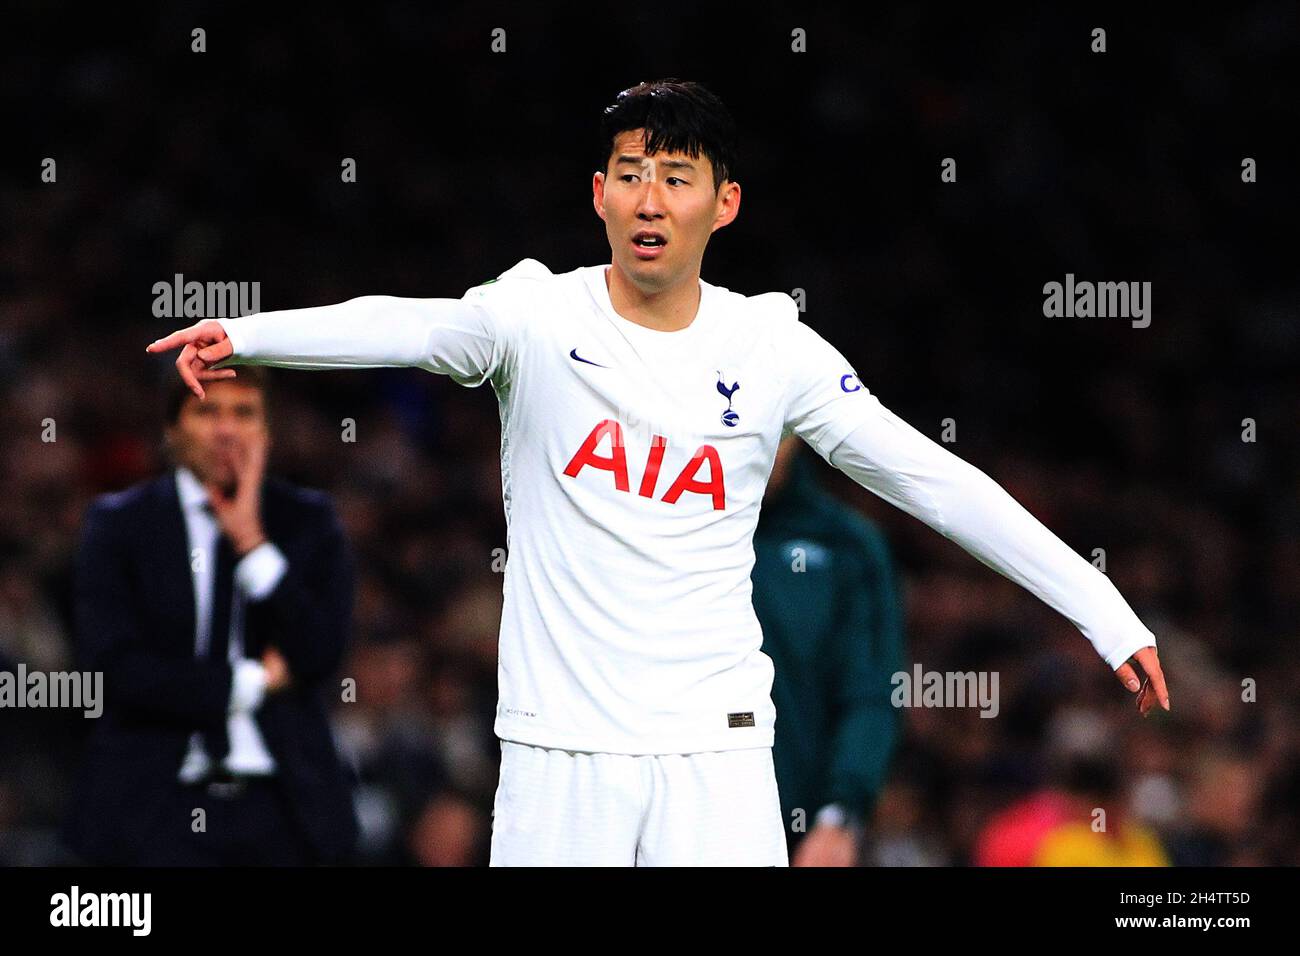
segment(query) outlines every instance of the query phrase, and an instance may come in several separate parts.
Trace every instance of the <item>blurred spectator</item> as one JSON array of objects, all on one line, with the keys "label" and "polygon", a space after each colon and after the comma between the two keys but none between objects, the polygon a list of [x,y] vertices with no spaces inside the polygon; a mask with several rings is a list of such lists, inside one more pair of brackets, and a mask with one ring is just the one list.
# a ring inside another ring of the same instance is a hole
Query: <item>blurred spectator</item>
[{"label": "blurred spectator", "polygon": [[1063,794],[1068,806],[1065,818],[1045,832],[1033,854],[1032,865],[1056,867],[1142,867],[1169,866],[1169,860],[1158,838],[1149,828],[1132,818],[1119,784],[1118,772],[1110,758],[1077,762],[1071,769]]},{"label": "blurred spectator", "polygon": [[264,369],[252,369],[237,380],[210,383],[204,402],[176,384],[168,392],[166,435],[174,466],[161,476],[96,500],[86,517],[77,563],[77,653],[83,670],[102,672],[106,702],[90,738],[67,832],[73,848],[89,863],[117,865],[302,865],[348,861],[357,833],[350,783],[334,749],[323,705],[327,684],[345,651],[351,625],[353,562],[328,498],[265,474],[270,435]]},{"label": "blurred spectator", "polygon": [[1168,866],[1169,859],[1155,834],[1129,811],[1112,763],[1101,756],[1086,758],[1071,758],[1060,784],[1035,792],[994,815],[978,837],[974,861],[975,865],[1006,867],[1049,866]]},{"label": "blurred spectator", "polygon": [[411,854],[416,864],[429,867],[444,867],[485,866],[488,860],[490,828],[484,825],[480,806],[452,792],[445,792],[432,800],[423,808],[411,832],[410,845]]}]

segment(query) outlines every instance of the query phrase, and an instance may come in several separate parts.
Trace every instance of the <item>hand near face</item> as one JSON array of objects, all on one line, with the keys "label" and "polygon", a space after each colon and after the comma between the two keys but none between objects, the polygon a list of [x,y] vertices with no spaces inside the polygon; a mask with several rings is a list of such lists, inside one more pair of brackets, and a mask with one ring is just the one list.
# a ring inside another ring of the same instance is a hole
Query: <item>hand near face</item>
[{"label": "hand near face", "polygon": [[243,556],[267,539],[262,525],[260,513],[261,489],[265,471],[268,443],[266,431],[262,428],[245,441],[233,439],[223,445],[235,478],[234,489],[225,489],[212,482],[206,483],[210,502],[222,532],[230,541],[237,555]]}]

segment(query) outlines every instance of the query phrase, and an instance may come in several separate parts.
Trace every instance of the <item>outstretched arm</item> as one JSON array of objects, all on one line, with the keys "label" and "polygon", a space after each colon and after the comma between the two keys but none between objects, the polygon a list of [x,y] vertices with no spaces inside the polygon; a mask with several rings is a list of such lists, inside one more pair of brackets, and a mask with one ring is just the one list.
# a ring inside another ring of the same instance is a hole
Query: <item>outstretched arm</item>
[{"label": "outstretched arm", "polygon": [[375,368],[411,366],[450,376],[462,384],[479,384],[499,369],[508,345],[508,329],[497,313],[477,300],[446,298],[418,299],[371,295],[328,306],[266,312],[247,317],[204,320],[149,344],[147,352],[159,353],[182,347],[176,363],[180,375],[199,398],[205,398],[202,382],[236,377],[232,365],[264,365],[301,369]]},{"label": "outstretched arm", "polygon": [[[1025,588],[1076,624],[1128,689],[1138,694],[1138,709],[1145,715],[1157,699],[1167,711],[1169,698],[1156,653],[1154,635],[1140,621],[1107,576],[1068,547],[981,470],[953,454],[896,416],[860,383],[843,357],[811,329],[799,323],[790,347],[795,358],[787,424],[832,464],[869,490],[953,540],[984,563]],[[1149,677],[1152,693],[1139,683],[1129,659],[1134,656]]]}]

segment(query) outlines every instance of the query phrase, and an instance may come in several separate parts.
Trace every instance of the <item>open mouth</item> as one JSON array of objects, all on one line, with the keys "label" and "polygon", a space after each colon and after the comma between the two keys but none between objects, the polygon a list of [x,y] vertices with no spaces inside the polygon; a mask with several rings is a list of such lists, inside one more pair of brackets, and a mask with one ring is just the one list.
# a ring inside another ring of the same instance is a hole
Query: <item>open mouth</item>
[{"label": "open mouth", "polygon": [[667,242],[666,237],[659,233],[650,231],[642,231],[633,236],[631,242],[639,257],[644,258],[652,258],[658,255],[666,246]]}]

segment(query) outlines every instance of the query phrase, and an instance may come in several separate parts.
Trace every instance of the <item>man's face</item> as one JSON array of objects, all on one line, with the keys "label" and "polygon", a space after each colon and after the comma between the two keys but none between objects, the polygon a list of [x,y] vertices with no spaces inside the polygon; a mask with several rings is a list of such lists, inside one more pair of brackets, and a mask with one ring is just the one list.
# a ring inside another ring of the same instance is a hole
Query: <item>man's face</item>
[{"label": "man's face", "polygon": [[262,391],[228,379],[206,383],[206,401],[191,395],[185,399],[175,425],[167,427],[167,435],[174,452],[177,465],[188,467],[202,481],[228,488],[235,484],[236,475],[230,452],[231,445],[238,443],[248,448],[253,441],[268,437]]},{"label": "man's face", "polygon": [[[606,171],[594,174],[593,199],[597,213],[604,221],[614,260],[635,285],[648,292],[662,290],[697,274],[711,233],[735,219],[740,201],[740,185],[726,179],[715,192],[712,163],[703,153],[696,158],[684,153],[660,152],[648,157],[644,150],[645,129],[623,131],[616,137]],[[640,232],[658,233],[661,245],[649,246],[635,241]]]}]

